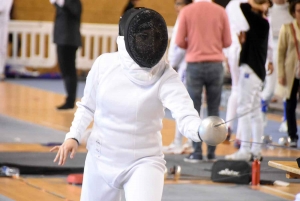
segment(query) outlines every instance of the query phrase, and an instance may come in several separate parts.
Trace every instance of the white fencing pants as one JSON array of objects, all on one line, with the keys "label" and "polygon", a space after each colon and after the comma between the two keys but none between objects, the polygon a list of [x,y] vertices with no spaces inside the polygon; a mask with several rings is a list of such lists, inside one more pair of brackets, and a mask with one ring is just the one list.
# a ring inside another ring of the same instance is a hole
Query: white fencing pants
[{"label": "white fencing pants", "polygon": [[136,162],[128,168],[120,171],[115,175],[113,180],[108,181],[104,172],[109,171],[115,171],[117,165],[112,164],[110,169],[100,164],[98,159],[88,152],[86,159],[84,170],[84,175],[81,196],[81,201],[122,201],[122,192],[125,192],[126,201],[161,201],[163,189],[165,165],[161,163],[162,158],[160,157],[150,159],[144,158]]},{"label": "white fencing pants", "polygon": [[[262,85],[262,81],[254,72],[249,66],[244,64],[240,68],[240,74],[238,88],[239,92],[238,101],[238,109],[237,111],[239,116],[245,115],[238,119],[238,123],[240,127],[241,137],[240,135],[241,143],[241,150],[245,151],[250,153],[250,149],[252,154],[257,155],[261,150],[261,145],[256,143],[262,143],[261,138],[263,134],[263,119],[260,104],[260,96]],[[252,148],[250,142],[252,137]],[[243,114],[249,113],[246,115]]]},{"label": "white fencing pants", "polygon": [[[236,117],[237,111],[237,104],[238,90],[239,70],[239,57],[241,48],[239,44],[234,44],[229,48],[228,53],[228,61],[230,68],[231,77],[232,83],[231,93],[228,100],[227,106],[226,117],[226,121],[230,120]],[[232,122],[228,122],[227,125],[228,127],[233,128],[233,125],[234,121],[230,121]]]},{"label": "white fencing pants", "polygon": [[[273,69],[274,67],[273,73],[269,75],[269,74],[266,75],[264,88],[261,95],[262,100],[267,101],[267,102],[270,101],[274,94],[277,83],[277,73],[278,69],[277,60],[277,54],[278,38],[273,38]],[[268,64],[269,63],[265,64],[268,65]]]}]

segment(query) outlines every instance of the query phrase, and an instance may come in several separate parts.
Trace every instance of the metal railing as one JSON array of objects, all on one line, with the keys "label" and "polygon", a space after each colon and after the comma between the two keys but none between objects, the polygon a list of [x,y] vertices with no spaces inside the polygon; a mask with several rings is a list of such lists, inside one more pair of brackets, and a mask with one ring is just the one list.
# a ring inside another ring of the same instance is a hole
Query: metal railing
[{"label": "metal railing", "polygon": [[[44,21],[22,21],[12,20],[9,25],[9,31],[12,35],[12,50],[8,56],[7,63],[13,65],[28,66],[38,68],[51,68],[55,66],[57,62],[56,49],[55,45],[53,42],[53,23]],[[118,35],[118,24],[99,24],[81,23],[81,29],[82,41],[83,45],[77,50],[76,67],[79,69],[90,69],[93,63],[98,56],[104,53],[117,51],[116,39]],[[169,38],[171,37],[172,29],[174,27],[168,27],[169,34]]]}]

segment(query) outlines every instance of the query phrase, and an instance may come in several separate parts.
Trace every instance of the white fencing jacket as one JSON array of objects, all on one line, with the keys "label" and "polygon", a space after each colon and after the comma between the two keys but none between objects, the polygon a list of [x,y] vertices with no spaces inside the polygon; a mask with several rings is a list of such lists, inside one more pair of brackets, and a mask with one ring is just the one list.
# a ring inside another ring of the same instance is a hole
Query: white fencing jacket
[{"label": "white fencing jacket", "polygon": [[98,57],[94,63],[87,77],[86,85],[84,91],[84,95],[81,101],[76,103],[78,107],[69,133],[67,133],[66,138],[75,138],[80,142],[82,135],[93,119],[94,125],[90,136],[87,143],[88,150],[105,163],[117,166],[121,166],[128,165],[144,157],[158,156],[163,158],[162,147],[161,130],[163,126],[162,121],[165,115],[165,108],[171,109],[172,115],[176,120],[178,127],[181,133],[188,138],[199,143],[198,131],[201,121],[197,111],[194,108],[193,103],[185,87],[174,70],[165,61],[161,60],[157,65],[152,68],[143,68],[137,65],[128,54],[125,47],[124,37],[119,36],[117,40],[118,48],[118,52],[104,54]]}]

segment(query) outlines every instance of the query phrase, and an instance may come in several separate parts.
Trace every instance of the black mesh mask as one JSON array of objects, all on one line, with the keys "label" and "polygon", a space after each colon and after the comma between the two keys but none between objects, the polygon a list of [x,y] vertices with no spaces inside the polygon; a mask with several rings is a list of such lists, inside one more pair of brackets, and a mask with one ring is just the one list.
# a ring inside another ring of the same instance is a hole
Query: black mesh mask
[{"label": "black mesh mask", "polygon": [[168,41],[168,36],[167,27],[165,22],[162,16],[157,12],[153,10],[145,8],[132,8],[125,13],[120,20],[119,25],[119,35],[124,37],[126,49],[131,57],[139,66],[144,67],[150,68],[156,65],[161,59],[165,53],[167,47]]}]

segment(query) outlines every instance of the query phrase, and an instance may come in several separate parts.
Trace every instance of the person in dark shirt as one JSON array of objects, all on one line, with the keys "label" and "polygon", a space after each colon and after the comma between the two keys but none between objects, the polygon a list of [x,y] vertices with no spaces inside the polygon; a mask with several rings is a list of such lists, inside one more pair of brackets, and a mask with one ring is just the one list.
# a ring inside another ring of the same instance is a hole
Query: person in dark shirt
[{"label": "person in dark shirt", "polygon": [[[267,55],[269,30],[269,23],[266,17],[266,13],[270,5],[269,0],[249,0],[248,3],[242,3],[240,6],[243,13],[249,25],[249,29],[246,33],[245,37],[245,41],[242,45],[242,49],[240,55],[240,73],[238,85],[239,96],[238,99],[238,107],[237,111],[239,116],[241,116],[238,121],[241,128],[241,147],[236,153],[226,156],[225,159],[236,160],[250,160],[256,158],[260,160],[261,158],[261,146],[260,144],[263,133],[263,119],[260,104],[261,100],[260,95],[266,73],[265,67]],[[250,142],[252,138],[252,147]],[[270,64],[269,67],[273,67]]]},{"label": "person in dark shirt", "polygon": [[76,54],[77,48],[81,46],[81,39],[80,28],[82,8],[81,1],[79,0],[49,0],[55,7],[56,11],[54,25],[54,33],[53,38],[57,48],[57,54],[59,67],[62,75],[67,95],[65,102],[60,106],[57,107],[58,110],[62,110],[73,109],[76,100],[77,84],[76,58]]}]

